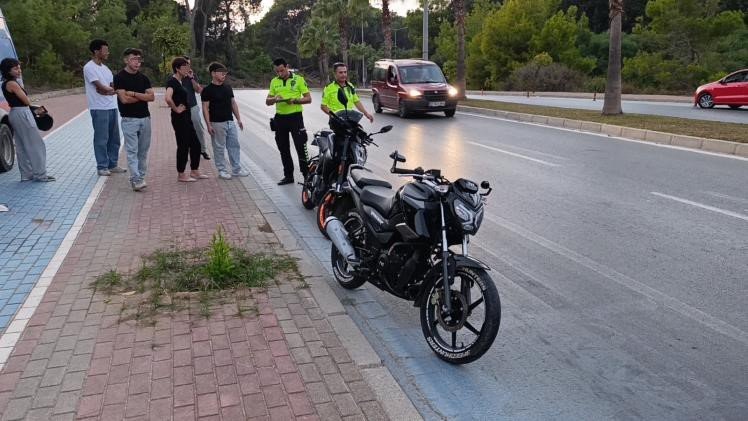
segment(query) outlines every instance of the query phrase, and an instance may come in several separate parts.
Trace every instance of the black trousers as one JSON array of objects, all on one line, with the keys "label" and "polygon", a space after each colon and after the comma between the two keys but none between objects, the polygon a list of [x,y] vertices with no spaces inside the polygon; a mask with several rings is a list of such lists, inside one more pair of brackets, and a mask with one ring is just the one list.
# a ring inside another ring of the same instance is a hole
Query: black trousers
[{"label": "black trousers", "polygon": [[179,114],[171,112],[171,121],[175,134],[177,145],[177,150],[176,154],[177,162],[177,169],[180,174],[185,171],[188,158],[189,156],[190,167],[193,171],[198,170],[201,156],[201,146],[196,132],[193,126],[189,109]]},{"label": "black trousers", "polygon": [[293,113],[295,114],[283,115],[276,114],[274,118],[276,127],[275,136],[276,144],[280,153],[284,173],[284,177],[293,178],[294,165],[290,150],[290,144],[289,133],[293,140],[298,158],[301,172],[305,177],[308,170],[308,154],[306,144],[308,139],[303,120],[302,113]]}]

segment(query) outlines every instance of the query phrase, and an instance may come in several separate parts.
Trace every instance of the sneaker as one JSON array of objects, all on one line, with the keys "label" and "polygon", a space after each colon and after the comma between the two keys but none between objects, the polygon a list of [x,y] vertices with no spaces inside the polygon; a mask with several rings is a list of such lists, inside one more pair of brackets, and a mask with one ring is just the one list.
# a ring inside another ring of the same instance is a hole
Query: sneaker
[{"label": "sneaker", "polygon": [[279,186],[282,185],[292,184],[294,181],[293,177],[285,177],[282,179],[277,183]]},{"label": "sneaker", "polygon": [[219,178],[223,179],[228,180],[232,178],[231,174],[228,173],[224,171],[220,171],[219,174]]},{"label": "sneaker", "polygon": [[211,159],[208,153],[206,152],[201,152],[202,158],[206,160],[210,160]]},{"label": "sneaker", "polygon": [[110,176],[111,174],[111,172],[107,169],[100,169],[102,170],[98,170],[98,175],[101,176]]},{"label": "sneaker", "polygon": [[126,169],[119,167],[112,167],[114,168],[109,168],[109,172],[112,173],[126,173],[127,171]]},{"label": "sneaker", "polygon": [[132,189],[135,191],[139,191],[143,190],[147,186],[145,182],[141,180],[141,181],[136,182],[132,182]]},{"label": "sneaker", "polygon": [[250,172],[247,170],[243,170],[243,169],[241,170],[232,172],[232,176],[237,177],[246,177],[250,175]]},{"label": "sneaker", "polygon": [[34,178],[34,181],[39,182],[49,182],[56,181],[56,178],[52,176],[48,175],[47,176],[36,178]]}]

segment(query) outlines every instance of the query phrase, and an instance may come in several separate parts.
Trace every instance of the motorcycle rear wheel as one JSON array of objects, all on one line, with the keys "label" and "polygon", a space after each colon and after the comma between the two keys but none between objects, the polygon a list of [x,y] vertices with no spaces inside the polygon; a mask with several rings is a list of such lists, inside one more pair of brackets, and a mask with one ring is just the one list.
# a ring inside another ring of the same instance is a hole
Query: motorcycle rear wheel
[{"label": "motorcycle rear wheel", "polygon": [[[420,310],[422,332],[429,346],[439,358],[453,364],[465,364],[475,361],[489,350],[499,330],[501,313],[500,298],[494,282],[485,270],[471,267],[456,267],[454,281],[451,287],[452,314],[447,314],[443,309],[444,291],[441,277],[433,284],[421,303]],[[477,327],[478,321],[483,322]],[[479,293],[480,297],[475,296]]]},{"label": "motorcycle rear wheel", "polygon": [[[331,261],[334,277],[340,286],[347,289],[355,289],[363,285],[366,281],[366,277],[356,273],[348,264],[336,247],[335,244],[331,243]],[[344,222],[344,226],[349,233],[361,228],[362,220],[356,216],[350,216]]]},{"label": "motorcycle rear wheel", "polygon": [[309,163],[307,176],[305,178],[302,190],[301,197],[302,204],[305,208],[310,210],[314,208],[315,204],[313,200],[311,181],[315,174],[317,169],[318,160],[314,159]]}]

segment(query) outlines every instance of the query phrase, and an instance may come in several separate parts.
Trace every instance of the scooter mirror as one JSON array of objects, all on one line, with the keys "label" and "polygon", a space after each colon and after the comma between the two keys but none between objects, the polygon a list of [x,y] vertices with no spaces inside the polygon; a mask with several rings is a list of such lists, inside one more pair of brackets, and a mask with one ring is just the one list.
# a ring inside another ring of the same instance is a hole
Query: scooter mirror
[{"label": "scooter mirror", "polygon": [[389,155],[390,158],[398,162],[404,163],[406,160],[405,156],[402,155],[397,152],[399,151],[395,151]]},{"label": "scooter mirror", "polygon": [[380,133],[386,133],[392,130],[393,126],[392,125],[389,125],[385,126],[380,129]]}]

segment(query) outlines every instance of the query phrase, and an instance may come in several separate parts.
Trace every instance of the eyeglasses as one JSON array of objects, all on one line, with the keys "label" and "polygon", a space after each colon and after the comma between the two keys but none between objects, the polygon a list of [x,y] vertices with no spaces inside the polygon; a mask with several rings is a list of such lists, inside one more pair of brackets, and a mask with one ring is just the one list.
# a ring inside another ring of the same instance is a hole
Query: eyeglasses
[{"label": "eyeglasses", "polygon": [[144,61],[142,57],[134,56],[135,57],[131,57],[127,60],[135,62],[140,62],[142,63]]}]

